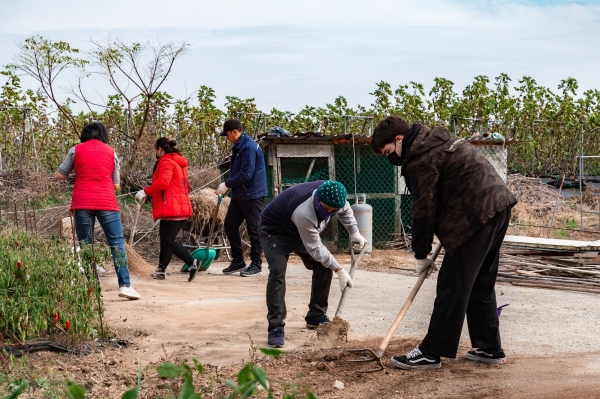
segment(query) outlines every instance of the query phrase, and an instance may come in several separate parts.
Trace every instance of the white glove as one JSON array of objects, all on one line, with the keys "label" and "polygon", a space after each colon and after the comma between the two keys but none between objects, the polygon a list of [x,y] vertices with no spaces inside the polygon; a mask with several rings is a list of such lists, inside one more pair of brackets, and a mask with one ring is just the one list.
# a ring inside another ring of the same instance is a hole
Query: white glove
[{"label": "white glove", "polygon": [[358,231],[351,234],[350,239],[351,243],[356,244],[362,249],[364,246],[368,244],[368,242],[366,238],[364,238]]},{"label": "white glove", "polygon": [[136,201],[141,202],[147,197],[147,195],[144,190],[141,190],[137,192],[135,196]]},{"label": "white glove", "polygon": [[340,270],[335,273],[339,276],[338,277],[340,288],[340,292],[341,290],[342,294],[347,285],[350,288],[354,287],[353,286],[353,282],[349,274],[342,268]]},{"label": "white glove", "polygon": [[221,183],[218,187],[216,192],[217,192],[218,195],[223,195],[227,192],[228,188],[225,184],[226,183]]},{"label": "white glove", "polygon": [[423,271],[428,269],[428,273],[427,276],[428,278],[431,274],[433,270],[438,270],[437,266],[433,260],[429,258],[424,258],[426,259],[417,259],[416,270],[416,272],[420,275]]}]

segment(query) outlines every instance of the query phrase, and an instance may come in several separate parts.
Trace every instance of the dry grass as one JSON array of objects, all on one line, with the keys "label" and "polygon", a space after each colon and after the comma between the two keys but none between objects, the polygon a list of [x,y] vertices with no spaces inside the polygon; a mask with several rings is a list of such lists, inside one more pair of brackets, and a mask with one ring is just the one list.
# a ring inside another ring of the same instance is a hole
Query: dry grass
[{"label": "dry grass", "polygon": [[[192,227],[194,231],[202,230],[211,220],[214,216],[217,203],[218,196],[213,189],[207,188],[200,190],[190,196],[193,210],[193,215],[191,219]],[[216,220],[217,226],[222,226],[224,222],[230,202],[230,198],[224,197],[219,208]]]},{"label": "dry grass", "polygon": [[[517,197],[519,202],[513,209],[512,224],[508,231],[509,234],[537,237],[583,240],[598,239],[598,232],[592,231],[598,229],[598,216],[584,213],[584,231],[578,231],[580,224],[579,197],[566,199],[558,194],[554,189],[536,179],[518,175],[509,175],[507,184]],[[598,196],[593,194],[591,190],[585,190],[583,203],[587,205],[586,209],[598,204]],[[551,232],[549,226],[553,227]]]}]

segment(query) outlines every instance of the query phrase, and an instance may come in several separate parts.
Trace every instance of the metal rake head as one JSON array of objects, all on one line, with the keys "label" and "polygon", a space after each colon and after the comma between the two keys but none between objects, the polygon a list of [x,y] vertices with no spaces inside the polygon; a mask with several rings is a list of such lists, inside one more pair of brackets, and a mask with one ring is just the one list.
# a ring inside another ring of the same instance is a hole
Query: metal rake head
[{"label": "metal rake head", "polygon": [[372,369],[361,369],[356,371],[360,373],[371,373],[381,371],[383,371],[385,368],[381,360],[381,356],[371,349],[367,348],[362,348],[358,349],[346,349],[345,352],[356,353],[363,353],[364,355],[363,357],[356,359],[351,359],[345,360],[348,362],[358,363],[377,362],[376,367]]}]

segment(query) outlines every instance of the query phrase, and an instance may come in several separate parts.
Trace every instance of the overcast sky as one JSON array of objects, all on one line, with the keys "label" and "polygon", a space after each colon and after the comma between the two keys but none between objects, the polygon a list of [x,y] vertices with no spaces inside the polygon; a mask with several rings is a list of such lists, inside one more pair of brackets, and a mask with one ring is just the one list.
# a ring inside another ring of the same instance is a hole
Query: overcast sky
[{"label": "overcast sky", "polygon": [[[523,76],[532,76],[539,83],[555,90],[561,79],[573,77],[579,81],[580,91],[600,87],[600,1],[552,1],[420,0],[398,1],[314,0],[260,1],[124,0],[82,1],[67,0],[0,0],[0,65],[11,63],[17,50],[15,43],[35,34],[43,35],[53,40],[63,40],[82,50],[90,49],[89,41],[112,37],[130,42],[157,41],[185,41],[190,44],[189,52],[180,59],[164,89],[176,97],[183,97],[205,84],[216,90],[219,106],[224,103],[226,94],[248,99],[253,96],[261,110],[268,111],[273,107],[296,112],[306,105],[323,106],[340,95],[345,96],[351,106],[371,104],[376,82],[383,80],[390,82],[393,88],[411,81],[423,83],[428,92],[435,77],[444,77],[453,81],[458,92],[471,83],[475,75],[487,75],[492,78],[503,72],[510,75],[514,83]],[[109,92],[100,81],[90,91]]]}]

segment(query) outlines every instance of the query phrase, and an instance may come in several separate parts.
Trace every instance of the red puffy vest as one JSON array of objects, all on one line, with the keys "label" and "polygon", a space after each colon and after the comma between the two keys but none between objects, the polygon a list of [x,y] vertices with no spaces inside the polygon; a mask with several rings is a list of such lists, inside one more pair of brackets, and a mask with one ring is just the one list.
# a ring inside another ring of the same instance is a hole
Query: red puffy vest
[{"label": "red puffy vest", "polygon": [[74,169],[76,175],[71,204],[71,210],[77,210],[81,209],[90,210],[96,210],[119,211],[112,176],[114,168],[114,150],[108,145],[96,139],[92,139],[75,146]]},{"label": "red puffy vest", "polygon": [[192,216],[192,207],[189,195],[189,188],[187,168],[188,164],[187,160],[179,154],[175,153],[162,155],[158,161],[156,169],[153,174],[152,184],[145,189],[146,194],[152,197],[153,211],[153,216],[154,220],[165,218],[188,218]]}]

